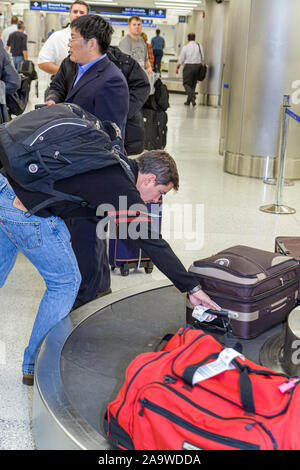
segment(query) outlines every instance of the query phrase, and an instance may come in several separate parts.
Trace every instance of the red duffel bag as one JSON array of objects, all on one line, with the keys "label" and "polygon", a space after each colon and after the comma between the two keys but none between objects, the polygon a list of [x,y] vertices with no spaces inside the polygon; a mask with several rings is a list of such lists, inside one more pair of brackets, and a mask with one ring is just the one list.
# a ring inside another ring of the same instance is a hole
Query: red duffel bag
[{"label": "red duffel bag", "polygon": [[[104,422],[105,430],[108,438],[114,446],[123,449],[146,450],[196,450],[200,449],[213,450],[293,450],[300,449],[300,389],[296,380],[258,365],[238,354],[228,364],[228,369],[213,376],[209,376],[217,371],[224,358],[236,355],[234,350],[222,347],[213,337],[190,327],[186,327],[179,330],[159,352],[142,353],[134,359],[127,369],[125,382],[116,399],[109,404]],[[200,377],[201,381],[195,382]]]}]

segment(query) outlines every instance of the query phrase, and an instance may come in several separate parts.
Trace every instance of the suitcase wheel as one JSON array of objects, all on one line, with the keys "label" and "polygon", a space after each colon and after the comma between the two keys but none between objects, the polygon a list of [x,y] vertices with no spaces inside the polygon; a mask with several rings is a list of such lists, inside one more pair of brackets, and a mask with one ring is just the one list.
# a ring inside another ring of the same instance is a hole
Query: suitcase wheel
[{"label": "suitcase wheel", "polygon": [[128,276],[129,274],[129,269],[123,266],[121,266],[120,269],[121,275],[124,276]]},{"label": "suitcase wheel", "polygon": [[153,269],[153,263],[151,262],[147,264],[148,265],[144,267],[145,272],[148,274],[152,273]]}]

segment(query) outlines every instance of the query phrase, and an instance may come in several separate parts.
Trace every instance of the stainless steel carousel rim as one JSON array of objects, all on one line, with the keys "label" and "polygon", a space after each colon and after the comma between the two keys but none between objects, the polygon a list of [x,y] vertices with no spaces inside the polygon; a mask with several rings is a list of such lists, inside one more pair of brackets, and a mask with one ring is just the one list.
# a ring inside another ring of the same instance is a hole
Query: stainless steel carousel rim
[{"label": "stainless steel carousel rim", "polygon": [[[108,296],[91,302],[73,311],[65,319],[60,322],[51,330],[43,341],[37,361],[35,373],[34,394],[38,398],[34,401],[33,408],[37,402],[44,407],[43,412],[48,413],[50,419],[58,429],[66,438],[71,443],[73,448],[84,450],[91,450],[108,449],[109,445],[105,438],[98,433],[79,413],[70,401],[65,391],[60,371],[60,359],[63,348],[68,338],[76,328],[94,314],[108,306],[120,301],[142,293],[167,287],[174,285],[169,280],[151,282],[146,288],[140,286],[136,288],[124,289]],[[40,412],[33,410],[34,420],[39,419]],[[33,425],[34,434],[41,431],[34,431],[40,427]],[[35,436],[37,443],[40,436]]]}]

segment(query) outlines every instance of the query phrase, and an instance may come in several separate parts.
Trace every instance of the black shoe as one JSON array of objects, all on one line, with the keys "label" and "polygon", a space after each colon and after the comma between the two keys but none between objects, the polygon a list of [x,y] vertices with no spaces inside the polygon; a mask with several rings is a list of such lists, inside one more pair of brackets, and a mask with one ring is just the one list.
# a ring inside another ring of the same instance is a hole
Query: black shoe
[{"label": "black shoe", "polygon": [[96,298],[100,298],[105,296],[111,293],[112,293],[112,289],[110,288],[107,289],[107,290],[100,292],[97,294]]},{"label": "black shoe", "polygon": [[23,373],[23,377],[22,381],[24,385],[33,386],[34,382],[34,375],[32,374]]},{"label": "black shoe", "polygon": [[[103,297],[111,293],[112,293],[112,289],[110,288],[107,289],[98,293],[96,297],[92,300],[95,300],[99,298]],[[75,302],[75,303],[70,311],[70,313],[78,308],[86,304],[84,303]]]},{"label": "black shoe", "polygon": [[190,104],[191,103],[187,101],[183,103],[185,104],[183,105],[189,106]]},{"label": "black shoe", "polygon": [[192,106],[195,107],[196,105],[196,101],[192,101]]}]

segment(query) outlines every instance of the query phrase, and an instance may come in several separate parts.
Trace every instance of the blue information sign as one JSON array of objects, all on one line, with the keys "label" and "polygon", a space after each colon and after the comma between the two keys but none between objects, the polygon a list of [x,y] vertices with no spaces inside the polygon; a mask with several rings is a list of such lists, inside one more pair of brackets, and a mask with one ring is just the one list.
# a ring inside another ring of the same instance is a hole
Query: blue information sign
[{"label": "blue information sign", "polygon": [[[96,13],[102,15],[132,16],[136,16],[152,18],[166,18],[166,9],[147,8],[131,7],[123,7],[119,6],[117,7],[106,5],[91,5],[91,13]],[[30,1],[30,9],[35,10],[50,11],[65,12],[69,12],[71,3],[57,2],[39,1]]]}]

